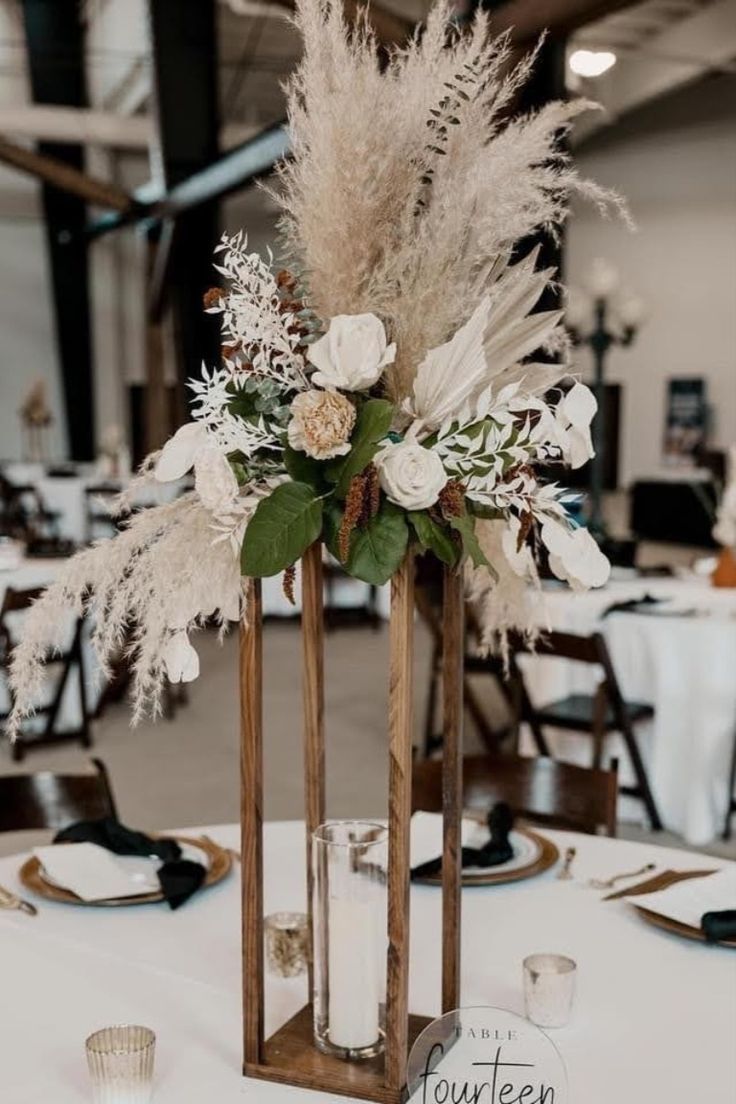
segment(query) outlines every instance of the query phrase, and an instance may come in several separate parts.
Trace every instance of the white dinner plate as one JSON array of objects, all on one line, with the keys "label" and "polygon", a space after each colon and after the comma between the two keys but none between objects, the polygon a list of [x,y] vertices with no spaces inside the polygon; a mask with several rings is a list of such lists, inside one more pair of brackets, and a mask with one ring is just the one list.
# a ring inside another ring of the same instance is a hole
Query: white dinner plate
[{"label": "white dinner plate", "polygon": [[[160,890],[157,874],[164,861],[156,857],[120,855],[112,854],[120,867],[124,870],[131,882],[139,887],[138,895],[146,895]],[[202,864],[207,871],[210,866],[210,857],[204,849],[188,843],[180,843],[181,851],[181,859],[186,859]],[[41,864],[38,874],[46,884],[55,888],[66,890],[66,886],[50,875]]]}]

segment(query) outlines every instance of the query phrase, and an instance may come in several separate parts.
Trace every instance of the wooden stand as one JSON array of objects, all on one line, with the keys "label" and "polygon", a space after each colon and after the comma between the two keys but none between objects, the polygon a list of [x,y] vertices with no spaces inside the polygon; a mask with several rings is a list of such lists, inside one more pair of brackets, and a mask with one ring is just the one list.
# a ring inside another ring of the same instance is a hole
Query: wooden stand
[{"label": "wooden stand", "polygon": [[[320,1052],[313,1043],[312,1009],[309,1004],[268,1039],[264,1040],[262,738],[262,631],[260,583],[251,586],[247,622],[241,629],[240,667],[242,819],[244,1075],[389,1104],[402,1101],[409,1047],[430,1019],[408,1014],[409,954],[410,827],[413,715],[414,562],[409,554],[391,584],[389,716],[389,827],[387,987],[384,1055],[372,1060],[351,1063]],[[460,849],[463,620],[462,575],[446,569],[444,586],[443,649],[444,752],[443,807],[442,1012],[459,1007],[461,853]],[[315,543],[302,558],[303,699],[308,907],[311,911],[311,839],[313,830],[325,820],[324,675],[323,599],[321,546]]]}]

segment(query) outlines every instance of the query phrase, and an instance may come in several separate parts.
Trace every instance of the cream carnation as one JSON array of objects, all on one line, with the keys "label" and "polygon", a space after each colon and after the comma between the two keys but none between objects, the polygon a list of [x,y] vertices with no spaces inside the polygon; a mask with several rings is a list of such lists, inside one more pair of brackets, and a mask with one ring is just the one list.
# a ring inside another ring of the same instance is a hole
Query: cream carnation
[{"label": "cream carnation", "polygon": [[440,458],[437,454],[414,442],[402,442],[389,445],[376,457],[380,483],[390,501],[408,510],[423,510],[435,503],[448,478]]},{"label": "cream carnation", "polygon": [[292,448],[305,453],[315,459],[321,460],[347,454],[350,450],[349,440],[356,418],[355,406],[344,396],[334,391],[308,390],[297,395],[291,403],[291,419],[288,426],[288,441]]},{"label": "cream carnation", "polygon": [[327,333],[309,347],[307,355],[311,363],[318,369],[312,376],[312,381],[323,387],[352,391],[366,390],[378,381],[385,367],[394,361],[396,353],[396,344],[387,345],[384,325],[375,315],[367,313],[356,315],[339,315],[332,318]]}]

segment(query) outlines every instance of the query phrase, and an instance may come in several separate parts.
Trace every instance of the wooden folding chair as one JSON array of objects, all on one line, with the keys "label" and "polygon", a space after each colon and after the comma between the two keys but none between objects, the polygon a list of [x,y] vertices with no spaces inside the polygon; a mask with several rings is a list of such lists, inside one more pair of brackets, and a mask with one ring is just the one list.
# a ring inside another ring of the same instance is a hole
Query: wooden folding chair
[{"label": "wooden folding chair", "polygon": [[[46,661],[46,666],[53,675],[50,684],[51,697],[36,706],[35,713],[45,719],[41,731],[37,733],[29,731],[17,737],[11,744],[12,758],[17,761],[22,760],[28,746],[39,746],[77,739],[85,747],[92,747],[92,738],[85,683],[85,669],[82,645],[83,619],[77,619],[73,628],[71,643],[63,653],[50,655]],[[19,590],[8,586],[5,593],[0,613],[0,668],[7,671],[15,644],[11,626],[8,622],[8,616],[28,610],[32,604],[43,592],[43,588]],[[58,730],[58,725],[63,698],[70,677],[75,670],[77,674],[80,712],[80,726],[70,730]],[[0,712],[0,720],[6,720],[9,714]]]},{"label": "wooden folding chair", "polygon": [[[636,737],[635,726],[654,717],[654,708],[649,704],[624,700],[605,639],[600,632],[587,636],[553,631],[542,636],[531,646],[521,638],[514,638],[510,675],[516,696],[518,721],[529,724],[541,754],[550,755],[543,728],[549,727],[591,735],[593,742],[592,767],[600,768],[606,734],[619,732],[626,747],[636,781],[635,786],[621,786],[620,792],[641,800],[645,807],[652,830],[661,830],[662,824]],[[601,667],[603,676],[594,694],[573,694],[538,707],[531,700],[517,657],[523,653],[532,653],[537,657],[552,657]]]},{"label": "wooden folding chair", "polygon": [[90,760],[93,770],[73,775],[42,772],[31,774],[19,774],[0,777],[0,832],[45,829],[60,830],[77,821],[118,816],[107,769],[101,760],[94,758]]},{"label": "wooden folding chair", "polygon": [[[518,816],[543,824],[593,834],[604,832],[611,837],[616,835],[616,810],[618,786],[617,761],[612,761],[610,770],[590,769],[541,757],[503,756],[466,756],[463,761],[463,809],[486,811],[497,801],[505,801]],[[425,760],[414,764],[412,779],[412,811],[438,812],[442,810],[442,760]]]}]

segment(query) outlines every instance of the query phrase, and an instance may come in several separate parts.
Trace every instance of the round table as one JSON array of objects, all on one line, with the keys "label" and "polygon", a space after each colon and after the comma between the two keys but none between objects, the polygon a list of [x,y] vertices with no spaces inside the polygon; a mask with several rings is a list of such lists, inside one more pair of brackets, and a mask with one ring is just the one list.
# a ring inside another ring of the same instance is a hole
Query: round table
[{"label": "round table", "polygon": [[[710,857],[624,841],[549,831],[559,847],[577,847],[573,882],[558,881],[553,870],[529,881],[503,886],[463,891],[462,1004],[489,1004],[522,1012],[521,965],[524,956],[542,950],[574,956],[579,966],[578,995],[572,1023],[552,1034],[569,1070],[572,1104],[690,1104],[697,1099],[727,1104],[736,1085],[736,952],[685,940],[649,926],[623,901],[606,902],[584,883],[654,861],[661,869],[711,869],[725,864]],[[14,1104],[80,1104],[90,1098],[83,1053],[86,1034],[108,1023],[143,1022],[158,1032],[155,1104],[231,1104],[243,1100],[292,1104],[321,1099],[295,1088],[241,1079],[240,898],[237,873],[172,913],[163,905],[103,909],[72,907],[40,901],[38,918],[0,910],[0,975],[3,980],[3,1024],[0,1041],[3,1098]],[[435,887],[414,886],[411,895],[411,1010],[429,1015],[439,1012],[440,894]],[[304,828],[300,822],[272,822],[265,827],[265,910],[304,908]],[[271,1032],[305,1002],[305,979],[279,980],[267,976],[267,1032]],[[234,825],[188,830],[189,836],[203,831],[226,846],[237,846],[239,831]],[[0,884],[16,890],[22,855],[0,860]]]},{"label": "round table", "polygon": [[[546,587],[542,617],[549,628],[586,635],[596,631],[604,633],[622,691],[629,700],[651,703],[656,710],[653,723],[636,726],[650,781],[665,827],[679,833],[696,847],[707,843],[720,833],[725,818],[728,771],[736,730],[736,590],[712,588],[708,580],[694,578],[637,578],[612,582],[602,589],[575,594],[566,587]],[[525,657],[522,662],[533,701],[539,705],[574,693],[589,693],[601,677],[593,668],[565,660]],[[590,763],[590,740],[570,735],[553,738],[554,750],[563,757]],[[645,594],[661,600],[649,613],[624,612],[602,616],[612,604],[642,598]],[[608,755],[618,755],[622,773],[629,768],[624,747],[610,743]],[[622,801],[618,816],[642,815],[642,806]]]}]

